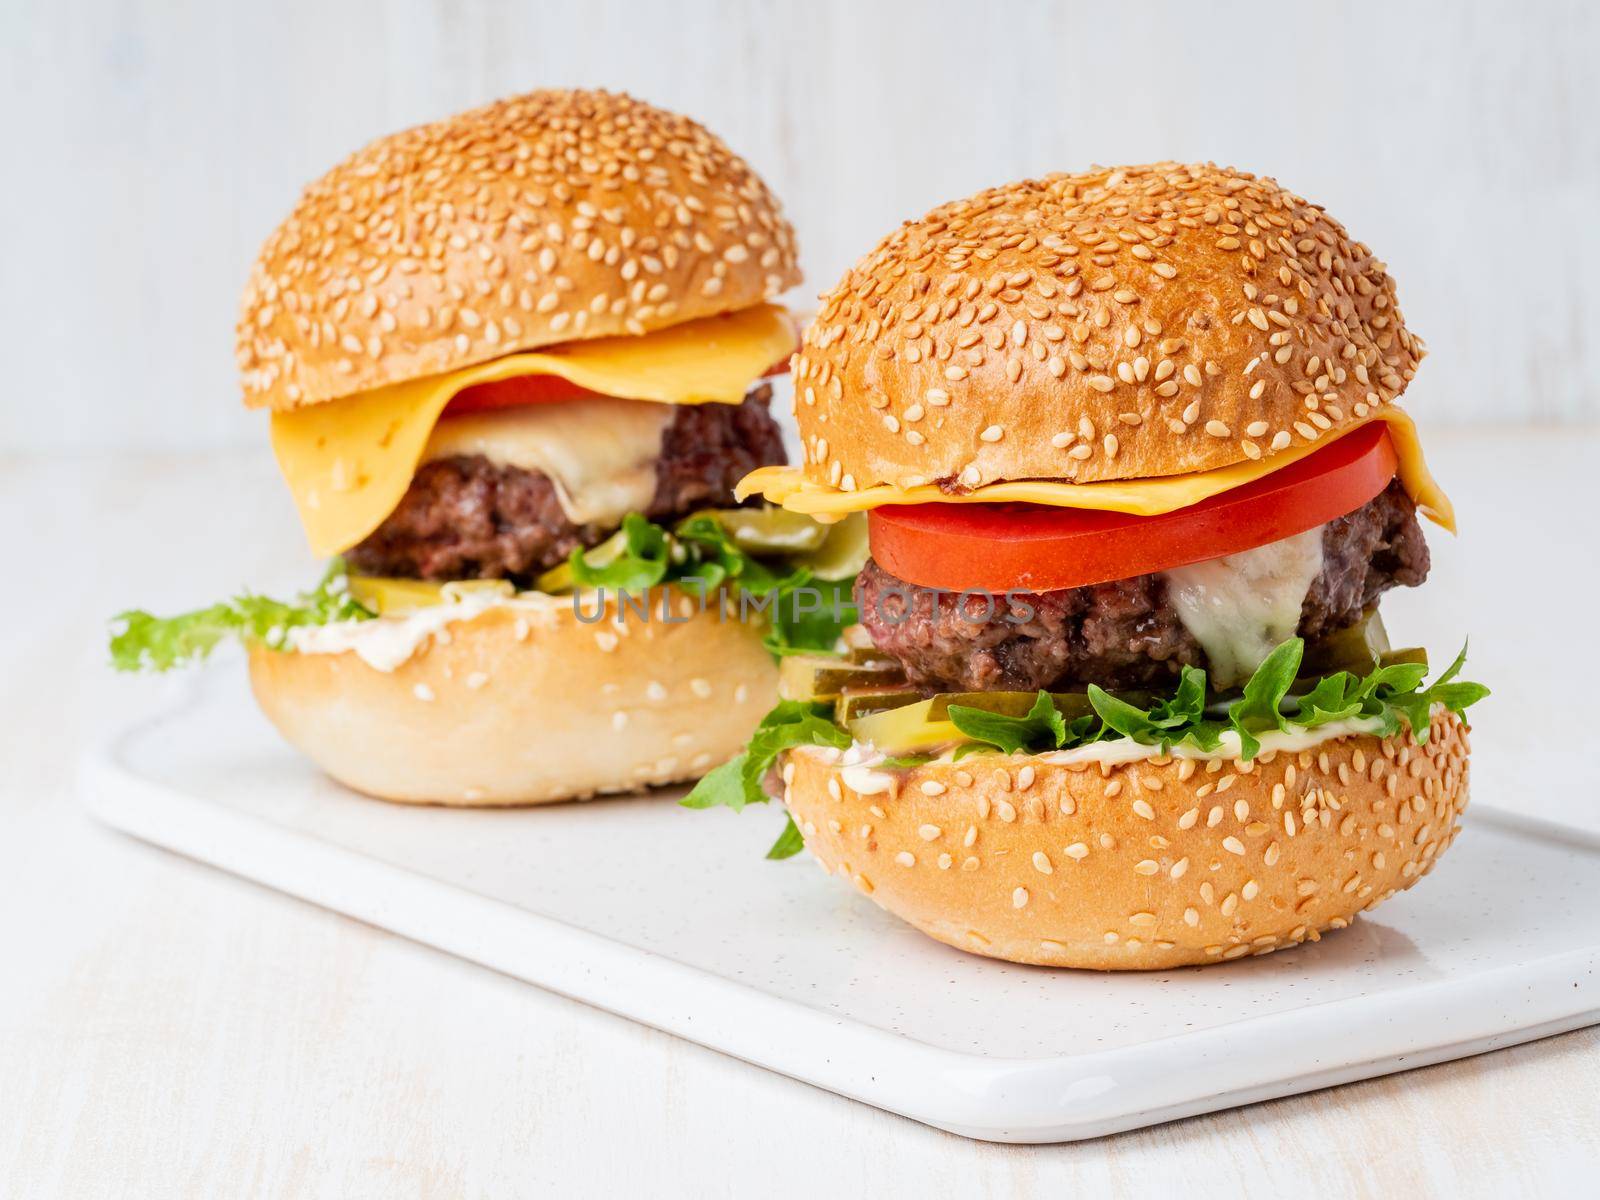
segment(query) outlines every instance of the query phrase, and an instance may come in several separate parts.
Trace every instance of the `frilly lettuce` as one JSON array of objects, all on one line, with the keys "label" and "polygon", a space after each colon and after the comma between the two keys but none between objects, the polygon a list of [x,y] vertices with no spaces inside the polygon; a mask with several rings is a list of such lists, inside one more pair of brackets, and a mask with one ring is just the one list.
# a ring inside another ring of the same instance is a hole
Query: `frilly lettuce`
[{"label": "frilly lettuce", "polygon": [[209,607],[161,619],[144,610],[127,610],[114,618],[110,647],[113,666],[120,670],[167,670],[205,659],[220,641],[230,638],[281,648],[291,628],[323,625],[338,621],[369,619],[376,615],[349,594],[344,563],[333,559],[318,586],[286,602],[248,592]]}]

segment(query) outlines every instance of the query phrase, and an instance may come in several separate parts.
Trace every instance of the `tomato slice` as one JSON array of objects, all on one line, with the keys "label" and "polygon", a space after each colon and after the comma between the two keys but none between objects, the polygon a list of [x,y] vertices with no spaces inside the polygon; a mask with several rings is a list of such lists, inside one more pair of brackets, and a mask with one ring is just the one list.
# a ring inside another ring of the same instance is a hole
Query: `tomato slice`
[{"label": "tomato slice", "polygon": [[463,390],[451,399],[444,411],[445,417],[528,405],[595,397],[601,394],[578,386],[559,376],[551,375],[525,375],[474,385]]},{"label": "tomato slice", "polygon": [[1288,466],[1242,486],[1171,513],[1147,516],[1019,503],[887,505],[868,512],[871,557],[888,572],[917,586],[958,590],[1041,592],[1108,582],[1229,555],[1300,533],[1355,510],[1382,492],[1398,470],[1398,458],[1383,422],[1372,422]]},{"label": "tomato slice", "polygon": [[[451,416],[528,405],[597,397],[605,394],[581,387],[557,375],[524,375],[475,385],[460,392],[447,404],[443,416]],[[786,357],[763,374],[762,378],[769,378],[788,372],[789,365]]]}]

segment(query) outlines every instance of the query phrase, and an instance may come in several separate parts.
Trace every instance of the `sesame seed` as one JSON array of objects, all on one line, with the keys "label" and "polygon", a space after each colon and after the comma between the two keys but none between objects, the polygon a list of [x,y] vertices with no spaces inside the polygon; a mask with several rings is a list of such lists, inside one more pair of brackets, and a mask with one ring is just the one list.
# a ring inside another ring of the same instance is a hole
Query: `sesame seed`
[{"label": "sesame seed", "polygon": [[915,866],[916,860],[914,855],[907,851],[900,851],[895,856],[895,862],[903,867],[909,868]]},{"label": "sesame seed", "polygon": [[1012,892],[1012,903],[1014,908],[1020,909],[1026,906],[1029,900],[1029,894],[1027,889],[1019,886]]}]

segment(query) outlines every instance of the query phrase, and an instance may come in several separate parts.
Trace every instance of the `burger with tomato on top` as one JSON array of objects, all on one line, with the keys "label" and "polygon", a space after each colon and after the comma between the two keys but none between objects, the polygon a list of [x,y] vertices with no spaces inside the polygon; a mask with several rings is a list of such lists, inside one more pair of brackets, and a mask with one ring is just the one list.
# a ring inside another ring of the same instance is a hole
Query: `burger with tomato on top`
[{"label": "burger with tomato on top", "polygon": [[796,348],[797,326],[776,298],[798,280],[794,234],[771,193],[745,162],[694,121],[610,92],[547,90],[513,98],[375,141],[314,182],[261,250],[244,295],[237,346],[246,406],[270,411],[272,446],[315,553],[333,560],[321,585],[290,602],[249,594],[172,618],[124,612],[111,645],[116,666],[161,670],[199,659],[227,637],[246,643],[255,698],[282,734],[341,782],[384,799],[468,805],[533,804],[690,779],[734,753],[776,695],[772,652],[832,644],[838,629],[780,602],[798,589],[846,592],[865,549],[858,531],[735,501],[732,487],[752,468],[786,461],[768,385]]},{"label": "burger with tomato on top", "polygon": [[1420,518],[1453,531],[1452,506],[1425,468],[1414,423],[1397,404],[1424,353],[1404,324],[1386,268],[1325,212],[1268,179],[1212,166],[1164,163],[1026,180],[945,205],[891,233],[827,294],[792,368],[804,462],[755,470],[739,490],[826,521],[867,513],[871,555],[854,588],[860,619],[830,654],[787,658],[779,701],[740,758],[705,777],[686,803],[742,807],[778,787],[792,819],[773,854],[808,848],[826,869],[934,938],[964,950],[1016,962],[1100,969],[1150,969],[1233,960],[1311,942],[1421,879],[1455,837],[1468,792],[1467,710],[1487,689],[1459,678],[1462,658],[1432,671],[1425,650],[1391,648],[1378,611],[1384,593],[1424,583],[1430,560]]}]

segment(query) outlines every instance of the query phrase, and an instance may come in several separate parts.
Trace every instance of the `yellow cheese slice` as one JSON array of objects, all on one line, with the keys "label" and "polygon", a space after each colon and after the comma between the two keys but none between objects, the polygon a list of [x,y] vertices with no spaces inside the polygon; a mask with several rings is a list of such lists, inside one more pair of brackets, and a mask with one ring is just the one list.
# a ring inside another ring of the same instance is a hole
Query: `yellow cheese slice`
[{"label": "yellow cheese slice", "polygon": [[338,553],[361,541],[391,513],[406,492],[436,422],[451,398],[469,386],[526,375],[557,375],[585,389],[615,397],[671,404],[740,403],[753,381],[793,351],[798,337],[790,315],[779,306],[761,305],[746,310],[692,321],[637,337],[610,337],[515,354],[443,375],[391,385],[327,403],[272,415],[271,440],[280,468],[294,498],[313,552],[321,556]]},{"label": "yellow cheese slice", "polygon": [[[787,509],[827,521],[880,506],[927,503],[1022,502],[1072,508],[1110,511],[1149,516],[1175,511],[1243,485],[1289,465],[1329,444],[1321,442],[1287,449],[1266,460],[1254,460],[1187,475],[1079,483],[1044,480],[999,481],[961,494],[948,494],[933,484],[904,488],[884,484],[847,492],[806,480],[799,466],[770,466],[757,469],[742,480],[734,493],[740,501],[755,493]],[[1402,410],[1390,406],[1367,419],[1386,421],[1399,461],[1398,477],[1424,516],[1453,533],[1456,529],[1453,505],[1426,467],[1414,421]]]}]

